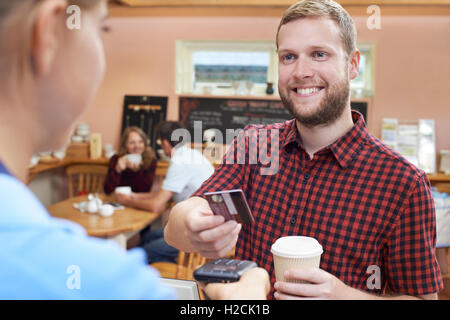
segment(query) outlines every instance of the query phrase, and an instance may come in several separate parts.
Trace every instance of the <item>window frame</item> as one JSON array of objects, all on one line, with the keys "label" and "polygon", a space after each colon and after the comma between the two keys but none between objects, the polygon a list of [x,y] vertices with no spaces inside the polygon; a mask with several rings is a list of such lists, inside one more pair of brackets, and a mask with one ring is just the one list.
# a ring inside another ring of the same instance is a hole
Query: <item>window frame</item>
[{"label": "window frame", "polygon": [[360,52],[360,55],[365,57],[365,65],[363,77],[362,84],[355,82],[351,81],[350,88],[352,93],[352,97],[358,98],[371,97],[374,95],[375,89],[375,44],[371,43],[358,43],[357,46]]}]

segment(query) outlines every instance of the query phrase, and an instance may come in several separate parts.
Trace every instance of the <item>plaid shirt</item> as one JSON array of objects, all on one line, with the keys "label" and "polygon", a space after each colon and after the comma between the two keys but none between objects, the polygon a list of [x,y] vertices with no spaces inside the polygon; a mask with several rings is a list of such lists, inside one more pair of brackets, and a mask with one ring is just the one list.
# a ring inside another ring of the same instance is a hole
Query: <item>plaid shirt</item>
[{"label": "plaid shirt", "polygon": [[[427,176],[368,132],[363,119],[359,113],[353,112],[354,127],[332,144],[316,153],[311,161],[304,149],[294,120],[266,126],[252,125],[244,129],[245,134],[239,135],[227,156],[236,156],[235,164],[222,164],[194,195],[201,196],[204,192],[234,189],[243,189],[255,218],[255,224],[244,225],[236,245],[236,258],[252,260],[270,272],[272,287],[275,281],[271,245],[279,237],[291,235],[315,237],[323,247],[320,267],[335,276],[351,287],[378,294],[383,292],[387,285],[392,292],[413,295],[434,293],[443,288],[441,276],[435,255],[436,234],[434,205]],[[241,151],[252,149],[252,143],[258,143],[258,148],[254,148],[260,155],[269,150],[279,150],[279,171],[272,175],[262,175],[260,169],[265,166],[256,162],[247,151],[243,160]],[[381,277],[379,289],[374,286],[373,267],[379,267]],[[279,139],[272,139],[260,130],[279,131]]]}]

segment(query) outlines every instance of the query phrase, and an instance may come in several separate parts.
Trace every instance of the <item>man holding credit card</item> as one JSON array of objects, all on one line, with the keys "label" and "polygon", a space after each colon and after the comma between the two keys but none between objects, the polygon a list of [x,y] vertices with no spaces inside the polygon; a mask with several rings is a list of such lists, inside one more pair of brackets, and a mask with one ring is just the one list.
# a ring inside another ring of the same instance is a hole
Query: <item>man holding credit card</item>
[{"label": "man holding credit card", "polygon": [[[285,13],[278,28],[277,41],[279,64],[278,90],[284,106],[295,118],[283,123],[247,126],[234,141],[222,164],[192,197],[174,207],[165,232],[166,242],[184,251],[196,251],[209,258],[222,257],[236,245],[236,259],[253,261],[270,272],[273,296],[277,299],[435,299],[443,284],[435,253],[436,239],[434,206],[427,175],[368,132],[362,115],[350,109],[350,81],[358,76],[360,55],[356,45],[356,30],[353,20],[339,4],[330,0],[305,0],[292,5]],[[271,245],[279,238],[285,236],[303,236],[315,238],[323,248],[319,268],[286,271],[284,281],[275,282]],[[207,193],[241,189],[255,221],[240,222],[225,215],[216,214]],[[266,165],[265,157],[279,156],[278,169],[270,174],[261,174]],[[249,161],[257,156],[260,162]]]}]

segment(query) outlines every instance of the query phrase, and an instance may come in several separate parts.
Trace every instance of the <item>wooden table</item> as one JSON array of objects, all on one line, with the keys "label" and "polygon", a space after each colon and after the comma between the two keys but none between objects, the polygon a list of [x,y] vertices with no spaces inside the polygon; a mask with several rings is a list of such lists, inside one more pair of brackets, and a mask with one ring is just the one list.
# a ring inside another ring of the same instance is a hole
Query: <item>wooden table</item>
[{"label": "wooden table", "polygon": [[[80,225],[86,230],[88,235],[101,238],[112,239],[118,242],[125,249],[127,240],[158,218],[161,214],[126,207],[120,210],[116,210],[112,216],[108,217],[103,217],[97,213],[93,214],[85,212],[81,212],[73,207],[73,204],[88,200],[86,196],[79,196],[70,198],[52,205],[47,208],[52,216],[72,221]],[[114,201],[114,196],[99,195],[103,202]]]}]

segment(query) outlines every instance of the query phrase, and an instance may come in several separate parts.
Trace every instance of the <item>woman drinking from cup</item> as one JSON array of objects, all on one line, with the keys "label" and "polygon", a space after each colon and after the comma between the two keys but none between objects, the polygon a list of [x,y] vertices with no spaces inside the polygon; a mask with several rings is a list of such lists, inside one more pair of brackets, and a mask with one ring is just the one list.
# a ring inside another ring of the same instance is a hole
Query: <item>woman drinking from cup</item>
[{"label": "woman drinking from cup", "polygon": [[122,186],[129,186],[133,192],[150,192],[154,180],[157,162],[155,154],[153,150],[149,145],[149,140],[143,131],[137,127],[127,127],[123,133],[121,139],[118,154],[112,156],[109,163],[109,167],[107,175],[105,179],[104,190],[106,194],[114,193],[115,188]]}]

